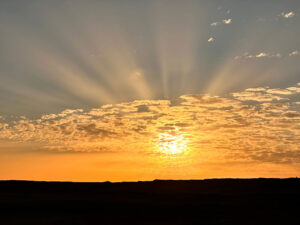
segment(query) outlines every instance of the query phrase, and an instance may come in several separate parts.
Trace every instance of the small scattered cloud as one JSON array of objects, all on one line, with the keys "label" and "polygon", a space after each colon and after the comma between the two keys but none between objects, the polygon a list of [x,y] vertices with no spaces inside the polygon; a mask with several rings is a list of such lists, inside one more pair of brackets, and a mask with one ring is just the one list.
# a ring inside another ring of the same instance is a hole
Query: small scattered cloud
[{"label": "small scattered cloud", "polygon": [[291,18],[295,16],[295,13],[292,11],[286,13],[282,12],[281,15],[282,17],[287,18]]},{"label": "small scattered cloud", "polygon": [[243,101],[250,101],[265,102],[269,102],[275,100],[279,101],[285,99],[279,96],[270,94],[255,92],[250,92],[244,91],[246,92],[242,92],[232,93],[232,94],[235,98],[240,100]]},{"label": "small scattered cloud", "polygon": [[232,23],[232,19],[224,19],[220,22],[218,22],[216,21],[211,23],[210,25],[213,26],[217,26],[221,24],[221,23],[226,24],[231,24]]},{"label": "small scattered cloud", "polygon": [[276,57],[274,58],[281,58],[281,54],[279,53],[268,53],[262,52],[254,56],[257,58],[260,58],[265,57],[272,58]]},{"label": "small scattered cloud", "polygon": [[214,42],[215,40],[215,38],[211,37],[208,39],[208,42]]},{"label": "small scattered cloud", "polygon": [[255,54],[250,54],[247,52],[246,51],[243,55],[239,56],[235,56],[234,59],[238,60],[239,59],[246,59],[259,58],[257,59],[262,58],[280,58],[283,56],[279,53],[274,53],[262,52]]},{"label": "small scattered cloud", "polygon": [[270,89],[266,90],[266,92],[271,94],[286,95],[290,95],[294,93],[290,90],[285,89],[281,89],[277,88],[278,89]]},{"label": "small scattered cloud", "polygon": [[231,24],[232,20],[233,19],[225,19],[221,21],[225,24]]},{"label": "small scattered cloud", "polygon": [[209,25],[214,26],[220,25],[219,24],[219,22],[213,22]]},{"label": "small scattered cloud", "polygon": [[267,57],[268,55],[269,54],[263,52],[261,53],[260,53],[254,56],[257,58]]},{"label": "small scattered cloud", "polygon": [[297,50],[292,52],[288,55],[291,56],[299,56],[300,55],[300,51]]},{"label": "small scattered cloud", "polygon": [[[286,89],[293,92],[294,93],[300,93],[300,88],[298,87],[290,87],[286,88]],[[299,86],[299,83],[298,84]]]},{"label": "small scattered cloud", "polygon": [[266,88],[262,87],[258,87],[256,88],[250,88],[246,89],[246,91],[255,92],[267,91],[266,90]]}]

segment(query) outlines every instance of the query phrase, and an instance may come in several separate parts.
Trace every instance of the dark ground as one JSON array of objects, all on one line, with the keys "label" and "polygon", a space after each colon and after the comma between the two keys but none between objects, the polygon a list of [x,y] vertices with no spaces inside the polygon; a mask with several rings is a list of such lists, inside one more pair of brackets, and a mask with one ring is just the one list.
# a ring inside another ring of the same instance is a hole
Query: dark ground
[{"label": "dark ground", "polygon": [[150,182],[102,183],[41,182],[19,181],[0,181],[0,225],[17,224],[137,224],[160,224],[165,225],[170,224],[174,225],[181,224],[228,224],[254,225],[277,224],[285,225],[290,224],[300,225],[300,179],[223,179],[180,181],[162,181],[158,180]]}]

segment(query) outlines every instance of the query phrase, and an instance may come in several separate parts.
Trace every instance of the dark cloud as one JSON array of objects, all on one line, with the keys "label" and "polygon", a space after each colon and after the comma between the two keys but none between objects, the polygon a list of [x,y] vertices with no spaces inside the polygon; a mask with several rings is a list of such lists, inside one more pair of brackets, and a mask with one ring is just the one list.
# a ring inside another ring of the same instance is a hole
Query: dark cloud
[{"label": "dark cloud", "polygon": [[100,128],[97,127],[96,124],[89,124],[87,125],[78,125],[77,128],[80,132],[81,131],[85,132],[87,136],[90,136],[94,138],[96,137],[100,137],[103,138],[111,136],[116,135],[116,133],[111,131]]},{"label": "dark cloud", "polygon": [[138,106],[137,107],[137,111],[140,112],[149,112],[150,111],[148,107],[149,106],[144,105],[140,105]]}]

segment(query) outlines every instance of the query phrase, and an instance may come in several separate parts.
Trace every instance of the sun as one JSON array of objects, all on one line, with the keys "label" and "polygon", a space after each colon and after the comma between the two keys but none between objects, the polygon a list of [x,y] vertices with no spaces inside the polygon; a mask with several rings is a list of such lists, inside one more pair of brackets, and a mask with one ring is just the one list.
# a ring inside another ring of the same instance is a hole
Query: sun
[{"label": "sun", "polygon": [[186,149],[186,141],[185,141],[183,136],[181,135],[173,135],[165,133],[160,133],[159,136],[158,144],[160,149],[163,153],[170,154],[178,154],[184,152]]}]

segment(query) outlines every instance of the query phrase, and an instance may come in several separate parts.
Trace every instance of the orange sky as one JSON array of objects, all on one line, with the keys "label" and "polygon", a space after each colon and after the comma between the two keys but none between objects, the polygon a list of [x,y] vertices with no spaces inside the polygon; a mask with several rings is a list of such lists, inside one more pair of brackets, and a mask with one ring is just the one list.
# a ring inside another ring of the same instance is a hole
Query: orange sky
[{"label": "orange sky", "polygon": [[203,95],[185,95],[173,101],[165,100],[142,100],[104,106],[85,111],[81,109],[73,110],[65,110],[61,113],[45,115],[38,119],[33,120],[22,117],[15,121],[6,123],[2,117],[0,125],[1,129],[0,134],[1,141],[0,154],[0,179],[68,180],[85,181],[97,181],[110,180],[114,181],[131,180],[172,179],[190,179],[214,177],[277,177],[298,176],[300,161],[299,144],[300,136],[299,111],[300,103],[294,100],[300,93],[300,84],[282,89],[275,89],[263,87],[246,89],[245,91],[232,93],[226,97]]}]

